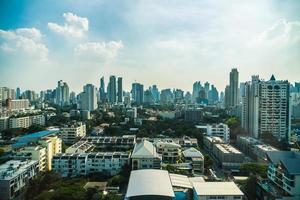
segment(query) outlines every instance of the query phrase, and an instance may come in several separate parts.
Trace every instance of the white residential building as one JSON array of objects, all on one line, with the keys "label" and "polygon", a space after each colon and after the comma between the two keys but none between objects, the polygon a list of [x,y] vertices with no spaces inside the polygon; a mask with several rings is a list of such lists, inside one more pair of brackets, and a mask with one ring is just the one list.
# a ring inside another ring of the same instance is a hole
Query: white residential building
[{"label": "white residential building", "polygon": [[175,143],[172,141],[159,141],[153,144],[157,147],[156,148],[158,153],[161,154],[163,162],[164,161],[165,161],[169,162],[174,163],[180,159],[181,150],[181,146],[180,145]]},{"label": "white residential building", "polygon": [[261,138],[263,134],[270,133],[279,140],[290,141],[290,123],[291,118],[290,107],[290,85],[288,81],[277,81],[273,75],[269,81],[259,80],[259,76],[253,76],[251,82],[245,82],[245,90],[242,96],[242,127],[250,133],[256,138]]},{"label": "white residential building", "polygon": [[66,153],[85,153],[91,151],[94,147],[94,145],[89,142],[82,140],[84,141],[79,141],[66,149]]},{"label": "white residential building", "polygon": [[136,144],[133,150],[133,152],[131,156],[132,164],[132,168],[133,170],[142,169],[160,169],[161,167],[161,160],[162,160],[161,156],[157,153],[156,148],[152,143],[146,140],[144,140],[141,142]]},{"label": "white residential building", "polygon": [[0,196],[1,200],[12,200],[17,199],[24,189],[29,181],[30,180],[34,178],[37,174],[39,169],[39,166],[38,161],[26,161],[12,160],[10,161],[9,161],[4,164],[0,165]]},{"label": "white residential building", "polygon": [[16,117],[11,117],[9,120],[9,128],[27,128],[34,124],[39,125],[45,125],[45,116],[43,115],[31,115],[33,116]]},{"label": "white residential building", "polygon": [[66,125],[60,128],[61,137],[63,142],[68,143],[73,143],[77,140],[75,139],[79,139],[85,136],[86,134],[86,125],[82,122],[73,122],[71,123]]},{"label": "white residential building", "polygon": [[130,154],[126,152],[97,152],[93,153],[71,154],[63,153],[65,154],[58,154],[53,157],[52,166],[53,170],[61,174],[62,177],[70,177],[81,176],[81,175],[85,176],[89,174],[100,172],[102,173],[106,173],[110,175],[114,175],[121,171],[123,166],[129,164],[130,158]]},{"label": "white residential building", "polygon": [[184,161],[185,162],[190,162],[192,164],[193,172],[196,173],[204,173],[204,157],[201,152],[193,147],[192,147],[183,151],[182,153]]},{"label": "white residential building", "polygon": [[204,126],[201,126],[197,125],[196,128],[203,129],[205,131],[206,135],[210,136],[214,136],[222,138],[225,142],[229,141],[230,137],[230,130],[227,124],[221,123],[217,124],[208,124]]}]

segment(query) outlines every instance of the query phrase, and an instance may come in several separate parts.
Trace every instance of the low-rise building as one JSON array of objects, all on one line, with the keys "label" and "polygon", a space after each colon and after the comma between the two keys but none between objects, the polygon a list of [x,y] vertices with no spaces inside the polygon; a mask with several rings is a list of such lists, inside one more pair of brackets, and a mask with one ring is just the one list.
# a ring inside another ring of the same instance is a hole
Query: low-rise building
[{"label": "low-rise building", "polygon": [[81,139],[84,141],[86,141],[92,144],[98,149],[118,149],[123,150],[132,149],[136,143],[136,136],[134,135],[124,135],[122,136],[88,136]]},{"label": "low-rise building", "polygon": [[202,129],[204,130],[206,135],[210,136],[214,136],[222,138],[225,142],[228,142],[230,138],[230,130],[227,124],[221,123],[217,124],[208,124],[204,126],[196,126],[196,128]]},{"label": "low-rise building", "polygon": [[218,160],[223,169],[235,171],[235,170],[239,170],[241,165],[244,161],[245,156],[244,155],[243,153],[238,150],[234,147],[228,144],[214,144],[213,146],[212,153],[214,157]]},{"label": "low-rise building", "polygon": [[66,153],[86,153],[92,150],[93,150],[94,146],[94,145],[86,141],[78,141],[78,142],[74,144],[66,149]]},{"label": "low-rise building", "polygon": [[213,146],[215,144],[224,144],[225,142],[224,140],[219,137],[205,136],[203,139],[203,141],[204,147],[207,151],[212,152]]},{"label": "low-rise building", "polygon": [[26,146],[15,153],[14,157],[15,159],[26,160],[30,159],[33,160],[38,161],[39,171],[44,171],[47,169],[46,166],[46,148],[39,146]]},{"label": "low-rise building", "polygon": [[156,148],[152,143],[146,140],[144,140],[141,142],[136,144],[134,148],[131,156],[132,164],[132,168],[133,170],[142,169],[160,169],[161,167],[161,163],[162,159],[160,155],[157,153]]},{"label": "low-rise building", "polygon": [[45,125],[45,116],[43,115],[31,115],[31,116],[13,117],[9,118],[9,128],[13,129],[14,128],[26,128],[30,127],[30,126],[35,124],[36,125]]},{"label": "low-rise building", "polygon": [[255,156],[257,160],[257,161],[262,162],[267,162],[267,153],[270,152],[274,151],[278,151],[279,150],[269,145],[265,144],[258,144],[253,146],[253,153]]},{"label": "low-rise building", "polygon": [[[7,129],[8,129],[9,125],[9,117],[0,117],[0,131]],[[0,103],[1,105],[1,101]]]},{"label": "low-rise building", "polygon": [[192,164],[193,172],[196,173],[200,173],[200,174],[204,173],[204,157],[200,151],[192,147],[188,149],[187,149],[182,152],[184,162],[188,162]]},{"label": "low-rise building", "polygon": [[193,182],[193,186],[194,196],[193,200],[207,200],[214,199],[233,200],[242,200],[244,196],[243,192],[242,192],[234,182]]},{"label": "low-rise building", "polygon": [[159,141],[155,143],[156,148],[158,153],[161,154],[163,162],[164,161],[174,163],[180,159],[181,150],[181,146],[180,145],[175,143],[172,140],[171,142],[167,141]]},{"label": "low-rise building", "polygon": [[61,137],[63,142],[70,144],[74,143],[76,140],[81,138],[85,136],[86,134],[86,125],[82,122],[78,122],[74,121],[68,124],[67,124],[60,128]]},{"label": "low-rise building", "polygon": [[53,157],[52,166],[53,170],[59,173],[63,177],[87,176],[86,175],[99,172],[104,173],[111,175],[114,175],[121,171],[122,167],[129,164],[130,160],[130,154],[126,152],[92,152],[94,153],[71,154],[66,153],[62,154],[58,154]]},{"label": "low-rise building", "polygon": [[30,180],[34,178],[37,174],[39,169],[39,166],[38,161],[28,161],[12,160],[10,161],[9,161],[4,164],[0,165],[0,196],[1,200],[9,200],[18,199],[24,190],[24,189]]}]

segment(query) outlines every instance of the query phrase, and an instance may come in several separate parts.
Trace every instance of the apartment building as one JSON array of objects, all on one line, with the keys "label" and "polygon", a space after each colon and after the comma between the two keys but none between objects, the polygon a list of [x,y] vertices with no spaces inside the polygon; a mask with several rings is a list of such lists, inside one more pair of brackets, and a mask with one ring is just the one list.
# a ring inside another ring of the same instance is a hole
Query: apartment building
[{"label": "apartment building", "polygon": [[57,154],[62,153],[62,142],[60,138],[58,136],[54,135],[50,135],[42,138],[38,141],[39,144],[46,149],[46,169],[47,171],[51,171],[52,169],[52,160],[53,156]]},{"label": "apartment building", "polygon": [[[0,117],[0,131],[7,129],[9,126],[9,117]],[[1,101],[0,103],[1,105]]]},{"label": "apartment building", "polygon": [[122,136],[88,136],[81,139],[84,141],[86,141],[92,144],[98,149],[107,149],[105,148],[118,149],[123,150],[132,149],[136,143],[136,136],[134,135],[124,135]]},{"label": "apartment building", "polygon": [[94,146],[94,145],[86,141],[78,141],[78,142],[74,144],[66,149],[66,153],[86,153],[92,150],[93,150]]},{"label": "apartment building", "polygon": [[114,175],[121,171],[122,167],[130,163],[130,153],[126,152],[95,152],[93,153],[71,154],[66,153],[62,154],[58,154],[53,157],[52,166],[53,170],[59,173],[63,177],[73,177],[82,175],[85,176],[89,174],[100,172],[105,173],[110,175]]},{"label": "apartment building", "polygon": [[[280,194],[280,198],[276,197],[278,199],[300,199],[300,167],[299,169],[300,163],[300,152],[286,151],[273,151],[267,153],[267,158],[269,163],[267,176],[270,183],[270,187],[266,187],[269,188],[271,187],[277,190],[276,194]],[[273,191],[268,191],[271,192]]]},{"label": "apartment building", "polygon": [[16,111],[25,110],[30,108],[30,104],[28,99],[10,99],[10,98],[6,100],[6,104],[7,110],[12,111]]},{"label": "apartment building", "polygon": [[28,161],[12,160],[0,165],[0,196],[1,200],[11,200],[18,199],[24,190],[24,189],[30,180],[36,176],[39,170],[39,165],[38,161]]},{"label": "apartment building", "polygon": [[86,125],[82,122],[78,122],[74,121],[68,124],[67,124],[60,128],[61,137],[63,142],[70,144],[74,143],[76,140],[81,138],[85,136],[86,134]]},{"label": "apartment building", "polygon": [[28,116],[24,116],[26,117],[13,117],[9,119],[9,128],[13,129],[14,128],[27,128],[32,125],[30,119],[30,117]]},{"label": "apartment building", "polygon": [[242,98],[242,127],[250,133],[256,138],[261,138],[263,134],[270,133],[279,140],[290,141],[290,119],[291,121],[290,112],[290,85],[288,81],[276,80],[273,74],[269,81],[260,80],[258,76],[253,76],[252,81],[245,84],[245,91]]},{"label": "apartment building", "polygon": [[203,174],[204,172],[204,157],[200,151],[192,147],[183,151],[182,154],[184,162],[188,162],[191,163],[193,172]]},{"label": "apartment building", "polygon": [[230,138],[230,130],[227,124],[221,123],[217,124],[208,124],[203,126],[197,125],[196,124],[196,128],[198,128],[204,130],[206,135],[209,136],[214,136],[222,138],[225,142],[228,142]]},{"label": "apartment building", "polygon": [[33,115],[31,116],[17,117],[13,117],[9,118],[9,128],[27,128],[34,124],[39,125],[45,125],[45,116],[43,115]]},{"label": "apartment building", "polygon": [[172,140],[171,142],[167,141],[159,141],[153,144],[157,147],[156,148],[158,153],[162,156],[162,160],[165,161],[169,162],[174,163],[180,159],[181,150],[181,146],[180,145],[175,143]]},{"label": "apartment building", "polygon": [[162,158],[157,152],[156,147],[150,142],[146,140],[144,140],[141,142],[136,144],[134,148],[131,156],[132,164],[132,168],[133,170],[142,169],[159,169],[161,168],[161,164]]},{"label": "apartment building", "polygon": [[212,153],[214,157],[218,160],[223,169],[234,171],[239,170],[240,167],[244,160],[245,155],[234,147],[229,144],[214,144],[212,149]]},{"label": "apartment building", "polygon": [[38,161],[38,165],[39,171],[45,171],[47,166],[46,164],[47,160],[46,153],[46,148],[41,146],[27,146],[17,151],[14,156],[15,159],[26,160],[30,159],[36,161]]},{"label": "apartment building", "polygon": [[224,144],[225,142],[224,140],[219,137],[207,136],[206,135],[203,139],[203,141],[204,147],[207,151],[212,152],[213,146],[215,144]]}]

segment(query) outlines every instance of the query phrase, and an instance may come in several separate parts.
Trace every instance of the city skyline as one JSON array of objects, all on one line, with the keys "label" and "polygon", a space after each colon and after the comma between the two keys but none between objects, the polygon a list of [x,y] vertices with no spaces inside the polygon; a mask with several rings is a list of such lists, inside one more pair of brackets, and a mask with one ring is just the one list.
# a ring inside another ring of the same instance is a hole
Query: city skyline
[{"label": "city skyline", "polygon": [[299,74],[300,30],[300,2],[292,1],[273,1],[229,2],[203,1],[193,1],[188,3],[176,2],[145,1],[132,3],[128,1],[123,2],[96,1],[87,3],[82,1],[60,2],[54,5],[49,1],[33,1],[29,3],[25,1],[3,1],[0,10],[0,26],[0,85],[12,88],[31,89],[38,91],[56,87],[57,80],[64,80],[70,87],[70,91],[82,91],[83,85],[90,83],[98,87],[100,79],[104,75],[106,84],[110,75],[115,75],[123,78],[123,89],[130,92],[131,84],[135,81],[142,84],[147,88],[155,83],[159,89],[170,88],[178,88],[191,92],[193,83],[199,80],[203,83],[207,81],[215,85],[219,91],[223,91],[229,83],[228,75],[232,67],[238,69],[240,82],[249,81],[252,75],[259,74],[261,78],[268,80],[273,73],[279,80],[288,80],[292,83],[296,82]]}]

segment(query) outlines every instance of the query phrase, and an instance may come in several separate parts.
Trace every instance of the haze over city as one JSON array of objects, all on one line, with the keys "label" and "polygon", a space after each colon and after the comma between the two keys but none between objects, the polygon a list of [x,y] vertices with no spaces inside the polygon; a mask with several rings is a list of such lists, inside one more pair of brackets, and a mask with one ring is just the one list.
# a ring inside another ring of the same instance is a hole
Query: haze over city
[{"label": "haze over city", "polygon": [[271,74],[275,74],[276,78],[293,82],[298,80],[300,72],[300,1],[269,1],[260,0],[252,1],[109,1],[51,1],[12,1],[1,1],[0,12],[0,85],[16,88],[42,90],[55,87],[58,80],[62,79],[68,83],[72,91],[81,92],[83,84],[90,83],[98,86],[100,77],[105,76],[107,80],[110,75],[123,76],[124,90],[130,90],[132,82],[136,81],[142,83],[147,87],[153,84],[157,84],[159,88],[178,88],[191,91],[193,82],[197,81],[213,83],[221,92],[228,83],[228,74],[232,68],[238,68],[240,75],[240,81],[248,81],[253,74],[259,74],[261,78],[269,79]]}]

